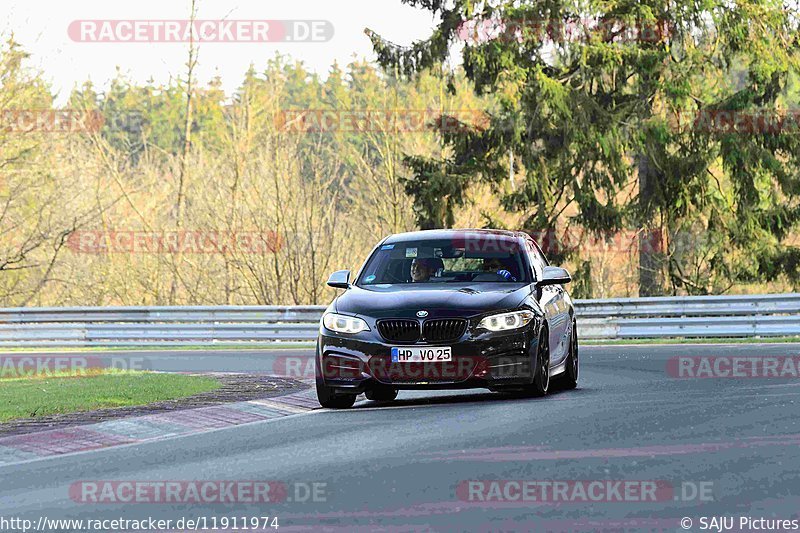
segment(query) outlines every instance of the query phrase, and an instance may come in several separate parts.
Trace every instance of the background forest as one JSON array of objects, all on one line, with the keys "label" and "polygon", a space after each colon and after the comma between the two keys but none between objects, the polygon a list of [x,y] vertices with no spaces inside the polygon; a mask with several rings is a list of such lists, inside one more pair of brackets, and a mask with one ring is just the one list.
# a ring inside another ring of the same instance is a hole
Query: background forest
[{"label": "background forest", "polygon": [[[554,40],[529,26],[503,27],[491,34],[469,21],[567,19],[575,13],[535,12],[511,2],[445,4],[409,1],[436,12],[443,22],[430,41],[402,49],[370,33],[380,60],[332,66],[324,77],[311,72],[290,57],[268,56],[249,70],[234,94],[223,93],[220,80],[200,86],[192,75],[197,53],[190,48],[185,75],[166,84],[136,84],[120,74],[101,89],[88,83],[72,91],[65,106],[59,106],[44,73],[34,70],[23,45],[7,37],[0,54],[0,306],[248,304],[324,304],[334,295],[323,283],[332,270],[358,268],[376,242],[390,233],[439,227],[490,227],[529,230],[551,258],[575,272],[574,295],[583,297],[795,291],[800,286],[798,137],[797,22],[787,14],[763,18],[776,7],[764,2],[741,3],[731,19],[712,4],[701,6],[706,19],[693,12],[671,18],[670,33],[655,38],[626,40],[598,31],[586,39]],[[599,19],[663,21],[654,4],[648,12],[589,8]],[[732,112],[782,120],[778,128],[731,125],[719,112]],[[461,58],[454,67],[449,49],[459,41]],[[753,37],[755,20],[765,21]]]}]

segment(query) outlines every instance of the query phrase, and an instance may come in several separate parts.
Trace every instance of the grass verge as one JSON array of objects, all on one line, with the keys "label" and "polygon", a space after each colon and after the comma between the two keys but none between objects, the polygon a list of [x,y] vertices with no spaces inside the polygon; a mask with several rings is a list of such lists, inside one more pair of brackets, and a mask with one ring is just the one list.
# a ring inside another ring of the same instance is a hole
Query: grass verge
[{"label": "grass verge", "polygon": [[48,376],[0,379],[0,423],[22,418],[34,418],[48,415],[69,413],[107,408],[145,405],[150,403],[187,397],[217,389],[222,385],[216,380],[210,377],[159,373],[104,370],[78,376],[67,374],[57,374]]}]

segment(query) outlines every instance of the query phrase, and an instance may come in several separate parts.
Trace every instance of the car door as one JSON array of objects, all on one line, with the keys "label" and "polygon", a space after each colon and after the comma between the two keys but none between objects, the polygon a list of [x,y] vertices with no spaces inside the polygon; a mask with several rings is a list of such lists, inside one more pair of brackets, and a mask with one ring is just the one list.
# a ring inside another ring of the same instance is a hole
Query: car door
[{"label": "car door", "polygon": [[[563,362],[568,353],[569,341],[571,334],[571,318],[569,312],[569,298],[563,286],[559,285],[550,285],[541,288],[539,302],[544,312],[549,328],[549,340],[551,356],[551,366],[555,366]],[[528,242],[529,255],[536,279],[541,279],[543,268],[549,264],[544,255],[536,244],[532,240]]]}]

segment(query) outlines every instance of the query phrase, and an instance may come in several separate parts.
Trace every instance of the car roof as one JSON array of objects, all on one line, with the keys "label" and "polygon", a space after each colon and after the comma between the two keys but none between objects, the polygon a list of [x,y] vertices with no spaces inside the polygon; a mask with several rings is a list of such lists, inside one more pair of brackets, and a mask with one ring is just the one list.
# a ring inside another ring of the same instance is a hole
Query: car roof
[{"label": "car roof", "polygon": [[523,238],[527,235],[524,232],[494,229],[437,229],[400,233],[391,235],[384,240],[384,243],[388,244],[422,240],[450,239],[460,234],[467,234],[470,236],[507,239],[514,239]]}]

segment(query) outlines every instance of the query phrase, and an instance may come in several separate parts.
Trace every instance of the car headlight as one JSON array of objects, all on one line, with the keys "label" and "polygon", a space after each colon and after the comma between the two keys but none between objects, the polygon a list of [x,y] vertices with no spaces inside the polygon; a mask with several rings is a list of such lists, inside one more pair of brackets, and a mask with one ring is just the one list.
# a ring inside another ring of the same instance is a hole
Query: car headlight
[{"label": "car headlight", "polygon": [[360,318],[333,313],[329,313],[323,316],[322,322],[325,328],[335,332],[353,334],[368,330],[370,329],[365,321]]},{"label": "car headlight", "polygon": [[488,316],[482,319],[478,325],[479,328],[483,328],[493,332],[511,330],[520,328],[531,322],[535,316],[533,312],[525,310],[526,311],[519,311],[504,313]]}]

